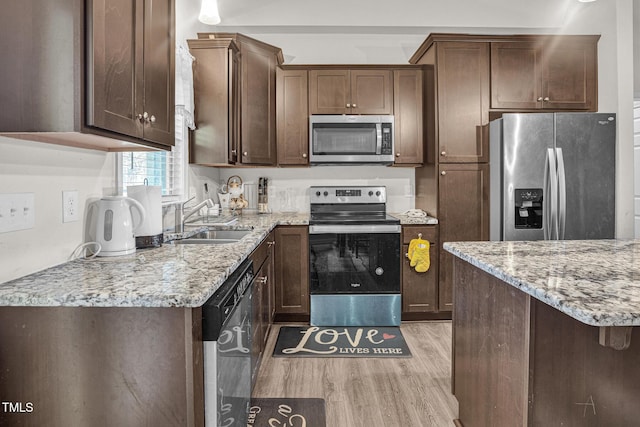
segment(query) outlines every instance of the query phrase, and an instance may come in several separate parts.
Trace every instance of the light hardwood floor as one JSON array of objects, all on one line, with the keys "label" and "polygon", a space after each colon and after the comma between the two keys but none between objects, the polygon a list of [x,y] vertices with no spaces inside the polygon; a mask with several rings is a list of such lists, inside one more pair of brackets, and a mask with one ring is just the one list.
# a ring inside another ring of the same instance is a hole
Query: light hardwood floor
[{"label": "light hardwood floor", "polygon": [[274,325],[271,331],[253,395],[257,397],[308,397],[325,398],[327,427],[430,427],[453,426],[453,419],[457,418],[458,406],[450,387],[451,322],[406,322],[400,328],[414,357],[408,358],[307,358],[271,357],[280,325]]}]

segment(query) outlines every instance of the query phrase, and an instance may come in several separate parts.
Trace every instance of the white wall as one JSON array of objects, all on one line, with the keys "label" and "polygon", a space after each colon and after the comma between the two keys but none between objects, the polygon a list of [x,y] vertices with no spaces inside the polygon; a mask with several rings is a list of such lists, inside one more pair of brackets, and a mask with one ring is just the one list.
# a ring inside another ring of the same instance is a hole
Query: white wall
[{"label": "white wall", "polygon": [[634,104],[634,164],[635,168],[634,177],[634,193],[635,219],[634,223],[635,225],[634,236],[639,239],[640,235],[640,101],[636,101]]},{"label": "white wall", "polygon": [[[75,247],[83,241],[83,231],[85,202],[89,198],[102,196],[104,191],[111,192],[114,186],[114,155],[99,151],[74,148],[0,137],[0,193],[34,193],[35,205],[35,227],[28,230],[0,233],[0,283],[15,278],[67,261]],[[80,210],[80,220],[76,222],[62,223],[62,190],[77,190],[79,194]]]}]

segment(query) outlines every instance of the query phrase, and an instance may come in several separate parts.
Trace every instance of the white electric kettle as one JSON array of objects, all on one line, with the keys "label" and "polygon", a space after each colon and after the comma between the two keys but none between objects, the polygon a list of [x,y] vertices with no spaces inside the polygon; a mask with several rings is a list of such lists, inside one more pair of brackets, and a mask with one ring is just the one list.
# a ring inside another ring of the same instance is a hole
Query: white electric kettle
[{"label": "white electric kettle", "polygon": [[[91,203],[88,207],[87,222],[93,228],[88,237],[101,245],[101,249],[97,256],[116,256],[132,254],[136,251],[135,232],[145,221],[145,210],[141,203],[134,199],[122,196],[104,197]],[[139,215],[132,215],[132,209],[136,210]],[[138,223],[134,223],[134,218],[138,219]]]}]

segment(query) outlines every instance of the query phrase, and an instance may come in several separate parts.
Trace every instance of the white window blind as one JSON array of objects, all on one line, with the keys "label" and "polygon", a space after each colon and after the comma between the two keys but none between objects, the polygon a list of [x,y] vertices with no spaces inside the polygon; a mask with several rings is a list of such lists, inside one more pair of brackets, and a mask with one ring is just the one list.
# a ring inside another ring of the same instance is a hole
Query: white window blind
[{"label": "white window blind", "polygon": [[185,183],[185,167],[184,163],[185,155],[185,134],[182,116],[177,116],[175,132],[176,136],[175,145],[171,151],[143,152],[127,152],[119,154],[118,169],[118,181],[120,185],[121,194],[126,195],[126,186],[141,185],[161,186],[163,199],[168,201],[181,198],[184,193]]}]

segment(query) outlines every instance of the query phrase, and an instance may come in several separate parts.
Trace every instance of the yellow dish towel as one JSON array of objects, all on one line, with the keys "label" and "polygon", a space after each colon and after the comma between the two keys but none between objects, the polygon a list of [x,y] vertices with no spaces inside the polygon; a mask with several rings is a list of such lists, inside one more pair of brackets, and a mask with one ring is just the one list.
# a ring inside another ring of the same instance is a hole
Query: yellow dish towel
[{"label": "yellow dish towel", "polygon": [[429,241],[419,238],[417,239],[412,239],[410,242],[408,252],[408,256],[410,260],[410,266],[415,268],[415,272],[426,272],[430,267],[430,256],[429,251],[430,245]]}]

